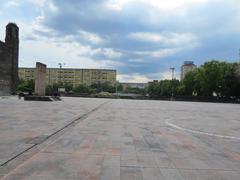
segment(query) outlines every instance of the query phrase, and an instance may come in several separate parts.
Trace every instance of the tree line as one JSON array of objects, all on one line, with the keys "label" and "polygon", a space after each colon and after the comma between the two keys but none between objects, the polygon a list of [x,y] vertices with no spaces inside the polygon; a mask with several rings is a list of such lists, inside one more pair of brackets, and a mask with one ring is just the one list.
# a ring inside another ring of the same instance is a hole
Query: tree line
[{"label": "tree line", "polygon": [[[69,83],[65,83],[60,82],[56,83],[51,84],[53,85],[48,85],[46,88],[46,94],[50,95],[54,93],[58,92],[59,88],[64,88],[66,93],[81,94],[92,94],[96,93],[105,92],[114,93],[116,89],[116,87],[109,82],[99,83],[94,83],[90,85],[84,84],[77,85],[76,87],[73,87],[73,84]],[[17,90],[19,91],[26,92],[34,92],[34,88],[35,84],[34,80],[20,80]],[[121,86],[118,85],[118,87],[121,91]]]},{"label": "tree line", "polygon": [[171,92],[173,92],[175,96],[202,96],[207,97],[214,96],[226,98],[240,98],[240,63],[232,63],[221,61],[213,60],[203,64],[202,66],[186,74],[183,80],[181,81],[175,79],[173,80],[162,80],[158,82],[150,84],[148,88],[148,92],[150,96],[171,96]]},{"label": "tree line", "polygon": [[[75,87],[69,83],[56,83],[47,86],[46,91],[49,95],[50,93],[57,92],[59,87],[64,88],[67,93],[80,94],[92,94],[96,93],[105,92],[113,93],[118,92],[140,94],[144,96],[147,95],[151,97],[157,97],[184,96],[194,96],[209,97],[214,96],[226,98],[240,98],[240,64],[214,60],[206,62],[198,68],[186,74],[183,80],[180,81],[176,79],[170,80],[162,80],[155,82],[149,83],[148,87],[143,89],[128,87],[124,89],[120,83],[116,84],[111,84],[110,82],[98,83],[94,83],[90,85],[82,84]],[[18,88],[19,91],[32,92],[34,91],[34,80],[21,80]]]},{"label": "tree line", "polygon": [[[142,89],[134,87],[129,87],[123,88],[122,84],[119,83],[115,84],[109,83],[111,82],[96,83],[90,84],[92,85],[82,84],[78,85],[75,87],[70,83],[62,83],[58,82],[60,83],[53,83],[52,85],[48,85],[46,88],[46,93],[49,95],[54,94],[52,93],[58,92],[59,88],[64,88],[66,93],[79,94],[86,94],[86,95],[99,93],[102,92],[114,93],[118,92],[125,93],[140,94],[145,95],[146,93],[146,89]],[[34,80],[20,80],[20,82],[17,89],[18,91],[27,92],[34,92]]]}]

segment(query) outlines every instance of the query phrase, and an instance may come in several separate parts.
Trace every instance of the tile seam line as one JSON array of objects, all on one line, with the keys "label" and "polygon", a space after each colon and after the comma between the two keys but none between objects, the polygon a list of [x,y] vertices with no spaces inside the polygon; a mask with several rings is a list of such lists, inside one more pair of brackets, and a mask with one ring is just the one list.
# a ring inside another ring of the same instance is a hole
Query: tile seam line
[{"label": "tile seam line", "polygon": [[[41,145],[52,137],[65,130],[73,125],[75,126],[76,125],[80,122],[81,122],[88,117],[93,113],[100,109],[103,106],[110,102],[111,102],[111,100],[105,101],[107,102],[102,103],[96,107],[86,113],[85,113],[82,115],[77,117],[73,120],[67,124],[56,131],[45,138],[44,139],[44,140],[37,144],[34,144],[28,148],[9,159],[0,165],[0,169],[7,165],[11,162],[18,158],[22,155],[33,149],[33,148]],[[42,150],[44,148],[40,148],[39,150],[30,157],[25,159],[23,163],[21,163],[11,170],[13,170],[13,171],[23,164],[29,159],[30,159],[36,154]],[[1,177],[0,178],[1,179],[6,178],[11,172],[10,170],[8,173]]]}]

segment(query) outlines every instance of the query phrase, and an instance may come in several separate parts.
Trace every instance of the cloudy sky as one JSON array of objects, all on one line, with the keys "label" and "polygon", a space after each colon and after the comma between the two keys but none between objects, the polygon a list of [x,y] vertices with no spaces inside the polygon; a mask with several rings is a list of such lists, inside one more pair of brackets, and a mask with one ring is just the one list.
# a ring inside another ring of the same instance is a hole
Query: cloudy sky
[{"label": "cloudy sky", "polygon": [[176,77],[179,77],[181,63],[186,60],[193,60],[197,66],[208,60],[217,59],[231,62],[239,60],[240,36],[240,0],[234,0],[117,0],[0,0],[0,38],[3,42],[5,34],[5,26],[9,21],[17,23],[20,29],[20,66],[29,67],[35,66],[35,62],[38,61],[45,63],[50,67],[58,67],[58,62],[65,63],[64,67],[69,68],[112,68],[117,69],[118,75],[118,80],[129,82],[145,82],[155,79],[171,78],[170,67],[175,67],[176,71]]}]

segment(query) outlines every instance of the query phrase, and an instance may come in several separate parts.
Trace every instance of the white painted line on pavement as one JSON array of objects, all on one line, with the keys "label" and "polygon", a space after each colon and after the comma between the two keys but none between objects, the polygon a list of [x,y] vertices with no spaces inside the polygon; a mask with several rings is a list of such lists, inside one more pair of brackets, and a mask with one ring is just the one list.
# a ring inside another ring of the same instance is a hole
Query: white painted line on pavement
[{"label": "white painted line on pavement", "polygon": [[170,120],[165,120],[165,123],[169,126],[176,129],[192,133],[197,134],[210,136],[215,137],[227,139],[240,140],[240,137],[230,136],[221,135],[212,133],[209,133],[201,131],[193,130],[182,127],[181,127],[170,122],[168,121]]}]

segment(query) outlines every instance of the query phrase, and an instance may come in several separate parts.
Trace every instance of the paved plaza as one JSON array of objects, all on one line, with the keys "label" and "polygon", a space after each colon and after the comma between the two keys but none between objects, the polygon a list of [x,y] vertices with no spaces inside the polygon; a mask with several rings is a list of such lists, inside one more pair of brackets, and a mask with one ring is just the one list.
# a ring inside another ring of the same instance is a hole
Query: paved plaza
[{"label": "paved plaza", "polygon": [[15,97],[0,98],[0,179],[33,180],[62,180],[69,179],[92,180],[219,180],[240,180],[240,105],[234,104],[201,103],[189,102],[159,101],[107,99],[82,98],[65,98],[61,101],[49,102],[35,102],[19,100]]}]

